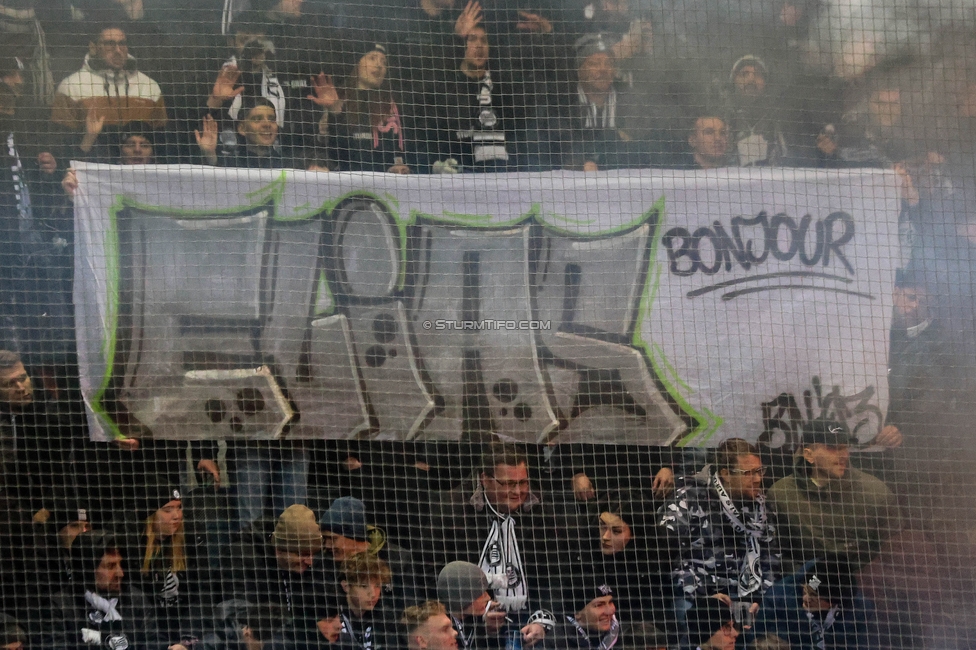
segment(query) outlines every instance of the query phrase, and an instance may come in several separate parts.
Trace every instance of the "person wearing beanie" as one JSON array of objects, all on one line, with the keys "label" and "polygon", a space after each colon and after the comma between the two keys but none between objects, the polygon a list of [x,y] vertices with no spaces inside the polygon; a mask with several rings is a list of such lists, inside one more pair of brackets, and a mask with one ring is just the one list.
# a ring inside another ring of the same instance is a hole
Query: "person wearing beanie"
[{"label": "person wearing beanie", "polygon": [[819,648],[853,648],[873,650],[883,647],[874,606],[860,592],[853,566],[843,557],[831,556],[808,562],[796,573],[779,582],[767,593],[752,630],[745,631],[750,639],[771,635],[778,636],[788,642],[790,647],[799,650],[815,650]]},{"label": "person wearing beanie", "polygon": [[846,556],[856,568],[864,566],[876,557],[885,541],[901,528],[898,501],[885,484],[877,478],[850,466],[850,447],[858,443],[844,423],[825,420],[815,420],[806,424],[803,430],[800,449],[794,460],[793,473],[777,481],[768,492],[769,503],[783,552],[784,573],[792,573],[814,558],[830,555]]},{"label": "person wearing beanie", "polygon": [[296,626],[310,624],[315,620],[315,613],[327,591],[326,585],[335,583],[325,575],[319,555],[324,543],[314,512],[304,505],[294,504],[286,508],[277,519],[269,533],[259,526],[241,533],[242,540],[231,551],[234,568],[233,585],[229,588],[228,597],[239,597],[252,602],[267,602],[278,606],[294,621]]},{"label": "person wearing beanie", "polygon": [[357,56],[347,77],[342,101],[332,105],[331,110],[336,117],[333,140],[337,169],[343,171],[366,171],[410,174],[414,165],[412,143],[407,141],[408,130],[403,123],[410,117],[403,114],[403,105],[396,101],[391,84],[391,59],[386,45],[375,42],[368,42],[357,49]]},{"label": "person wearing beanie", "polygon": [[592,33],[583,36],[576,41],[572,82],[564,85],[557,98],[558,106],[554,112],[559,115],[556,148],[556,162],[561,168],[587,171],[647,167],[653,162],[650,145],[652,123],[648,118],[647,103],[640,93],[617,81],[618,67],[611,42],[602,34]]},{"label": "person wearing beanie", "polygon": [[386,588],[389,592],[390,607],[395,611],[401,611],[409,604],[418,602],[427,597],[429,589],[425,567],[416,562],[412,553],[390,541],[382,529],[367,523],[366,506],[364,502],[354,497],[342,497],[334,500],[318,521],[323,535],[327,561],[331,559],[331,571],[337,575],[343,562],[357,554],[366,553],[381,560],[391,569],[392,577]]},{"label": "person wearing beanie", "polygon": [[71,650],[79,650],[96,644],[109,648],[152,649],[166,646],[180,640],[165,638],[159,634],[153,604],[139,589],[130,585],[123,567],[125,549],[123,541],[111,533],[99,530],[80,534],[71,548],[74,582],[51,599],[51,620],[42,628],[41,646]]},{"label": "person wearing beanie", "polygon": [[202,131],[193,132],[204,164],[225,167],[272,169],[292,168],[304,170],[307,166],[302,153],[297,148],[288,146],[282,141],[274,102],[262,97],[245,100],[236,120],[236,131],[241,140],[241,145],[225,154],[219,152],[219,138],[217,121],[210,115],[203,116]]},{"label": "person wearing beanie", "polygon": [[733,164],[737,166],[772,166],[785,164],[789,151],[782,126],[783,119],[782,114],[781,98],[771,96],[767,85],[768,75],[766,63],[756,55],[745,55],[734,62],[729,77],[729,103],[728,118],[731,135]]},{"label": "person wearing beanie", "polygon": [[578,650],[607,650],[619,644],[626,648],[626,643],[621,643],[624,633],[614,601],[614,591],[602,573],[588,568],[570,568],[568,573],[563,573],[559,591],[557,624],[553,633],[554,647]]},{"label": "person wearing beanie", "polygon": [[149,484],[140,487],[141,497],[136,521],[131,525],[125,569],[131,581],[154,600],[156,616],[161,632],[165,638],[202,637],[206,622],[210,620],[210,604],[218,601],[213,592],[215,588],[211,575],[206,540],[185,518],[183,496],[179,488],[165,481],[154,482],[150,479]]},{"label": "person wearing beanie", "polygon": [[529,647],[546,637],[546,629],[537,622],[522,626],[498,606],[489,593],[489,581],[483,570],[470,562],[455,561],[446,565],[439,574],[436,582],[438,600],[444,605],[457,633],[457,645],[463,650],[502,647],[512,635],[517,635],[525,647]]}]

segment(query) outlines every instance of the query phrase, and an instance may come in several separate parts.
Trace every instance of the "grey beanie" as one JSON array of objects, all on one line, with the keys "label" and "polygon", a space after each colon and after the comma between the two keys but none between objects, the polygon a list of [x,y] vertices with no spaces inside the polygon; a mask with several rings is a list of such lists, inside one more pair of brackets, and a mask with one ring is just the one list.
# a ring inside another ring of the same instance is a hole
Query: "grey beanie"
[{"label": "grey beanie", "polygon": [[476,599],[488,590],[489,584],[487,577],[482,569],[476,565],[463,561],[455,561],[446,565],[438,575],[436,586],[438,599],[450,611],[457,612],[472,604]]}]

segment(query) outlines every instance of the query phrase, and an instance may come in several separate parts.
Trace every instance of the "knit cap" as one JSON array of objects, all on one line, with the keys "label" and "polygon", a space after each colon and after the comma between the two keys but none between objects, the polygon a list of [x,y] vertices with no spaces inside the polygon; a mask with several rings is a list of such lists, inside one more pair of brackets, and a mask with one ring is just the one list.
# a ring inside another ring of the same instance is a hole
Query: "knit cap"
[{"label": "knit cap", "polygon": [[138,513],[142,519],[146,519],[151,516],[158,510],[171,501],[182,501],[183,497],[180,488],[166,481],[160,481],[158,482],[150,482],[143,486],[141,490],[141,501]]},{"label": "knit cap", "polygon": [[295,504],[285,509],[279,517],[273,533],[273,540],[276,547],[281,550],[299,553],[317,553],[322,549],[323,543],[321,532],[316,522],[314,513],[306,506]]},{"label": "knit cap", "polygon": [[593,34],[587,34],[579,38],[575,43],[575,58],[576,68],[579,69],[587,58],[594,54],[602,52],[612,55],[610,48],[602,34],[595,33]]},{"label": "knit cap", "polygon": [[324,512],[319,521],[322,530],[354,540],[367,541],[366,505],[360,500],[353,497],[343,497],[333,501],[329,509]]},{"label": "knit cap", "polygon": [[455,561],[446,565],[438,575],[436,586],[438,599],[450,611],[460,611],[467,607],[488,590],[489,584],[487,577],[481,568],[469,562],[461,561]]}]

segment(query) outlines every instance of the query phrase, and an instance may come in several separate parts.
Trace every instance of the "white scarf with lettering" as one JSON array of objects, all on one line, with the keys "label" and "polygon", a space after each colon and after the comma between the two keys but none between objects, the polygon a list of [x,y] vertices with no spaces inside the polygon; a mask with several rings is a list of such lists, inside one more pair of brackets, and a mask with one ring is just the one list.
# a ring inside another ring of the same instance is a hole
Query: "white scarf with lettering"
[{"label": "white scarf with lettering", "polygon": [[764,498],[761,494],[755,500],[755,508],[750,518],[743,522],[745,518],[735,505],[722,484],[717,472],[712,474],[710,481],[712,487],[717,493],[726,518],[737,533],[744,536],[746,544],[746,553],[742,560],[738,581],[738,597],[742,598],[763,590],[764,582],[760,565],[761,553],[761,543],[767,532]]}]

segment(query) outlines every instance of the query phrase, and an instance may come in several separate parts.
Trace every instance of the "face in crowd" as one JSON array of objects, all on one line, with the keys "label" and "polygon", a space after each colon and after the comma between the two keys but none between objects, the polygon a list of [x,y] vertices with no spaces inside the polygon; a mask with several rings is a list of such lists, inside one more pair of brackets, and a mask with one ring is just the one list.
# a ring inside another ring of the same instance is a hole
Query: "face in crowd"
[{"label": "face in crowd", "polygon": [[269,149],[275,144],[279,131],[274,108],[267,105],[257,105],[250,109],[244,119],[240,120],[238,127],[238,132],[245,140],[248,147],[260,149]]},{"label": "face in crowd", "polygon": [[341,585],[346,594],[347,600],[350,607],[353,611],[362,613],[372,611],[378,603],[382,595],[382,585],[380,581],[375,579],[371,579],[366,582],[356,583],[352,583],[342,580]]},{"label": "face in crowd", "polygon": [[630,527],[620,516],[607,512],[602,512],[599,519],[600,527],[600,546],[602,554],[607,555],[613,555],[622,552],[632,539],[632,532]]},{"label": "face in crowd", "polygon": [[818,592],[808,585],[803,585],[802,605],[805,610],[812,613],[826,611],[830,610],[833,606],[831,602],[821,597]]},{"label": "face in crowd", "polygon": [[105,594],[117,594],[121,592],[122,585],[122,581],[124,574],[122,567],[122,557],[120,552],[116,548],[105,552],[100,563],[95,572],[95,585],[97,592]]},{"label": "face in crowd", "polygon": [[457,650],[457,632],[454,628],[451,620],[447,614],[434,614],[413,632],[414,641],[421,650]]},{"label": "face in crowd", "polygon": [[849,467],[850,453],[849,445],[836,445],[814,444],[803,448],[802,454],[804,458],[813,468],[814,477],[826,480],[843,478],[846,474]]},{"label": "face in crowd", "polygon": [[492,602],[492,596],[486,591],[461,611],[462,615],[479,617],[485,614],[488,610],[489,606]]},{"label": "face in crowd", "polygon": [[515,466],[502,464],[496,466],[492,476],[482,473],[481,482],[487,499],[499,513],[505,514],[517,511],[529,496],[530,486],[527,466],[524,462]]},{"label": "face in crowd", "polygon": [[744,501],[754,500],[763,492],[763,479],[765,472],[761,459],[757,456],[750,454],[736,457],[736,464],[735,468],[720,470],[719,476],[729,495],[733,500]]},{"label": "face in crowd", "polygon": [[466,38],[465,55],[463,63],[469,68],[475,70],[482,70],[486,69],[489,58],[489,43],[486,31],[480,27],[475,27]]},{"label": "face in crowd", "polygon": [[276,549],[276,557],[279,568],[298,574],[302,574],[311,568],[314,562],[315,554],[312,550],[292,551],[288,550]]},{"label": "face in crowd", "polygon": [[153,524],[157,535],[164,538],[173,536],[180,528],[183,522],[183,513],[181,501],[177,500],[171,500],[162,507],[158,509],[154,515]]},{"label": "face in crowd", "polygon": [[122,70],[127,63],[129,54],[126,34],[121,29],[111,28],[102,31],[97,40],[89,43],[89,54],[102,61],[109,68],[116,71]]},{"label": "face in crowd", "polygon": [[703,167],[708,168],[720,166],[725,162],[729,146],[729,136],[727,126],[720,117],[700,117],[696,121],[693,129],[689,137],[689,143],[696,158]]},{"label": "face in crowd", "polygon": [[763,95],[766,83],[765,74],[760,66],[749,64],[745,64],[738,69],[733,76],[733,82],[737,95],[748,98],[755,99]]},{"label": "face in crowd", "polygon": [[708,647],[714,650],[735,650],[737,639],[740,633],[736,627],[734,621],[730,620],[725,623],[707,642]]},{"label": "face in crowd", "polygon": [[604,633],[611,629],[613,619],[616,609],[612,596],[608,596],[592,599],[585,607],[576,614],[576,620],[581,626],[590,631]]},{"label": "face in crowd", "polygon": [[322,637],[332,644],[337,644],[340,639],[342,627],[342,621],[340,615],[336,615],[330,618],[324,618],[320,619],[316,622],[316,626]]},{"label": "face in crowd", "polygon": [[122,143],[120,149],[120,162],[124,165],[144,165],[153,163],[154,153],[154,148],[152,143],[145,137],[141,135],[129,135]]},{"label": "face in crowd", "polygon": [[616,71],[612,56],[607,52],[597,52],[590,55],[581,63],[578,71],[579,81],[585,90],[592,93],[606,93],[611,89]]},{"label": "face in crowd", "polygon": [[359,88],[371,90],[379,89],[384,83],[386,79],[387,67],[387,55],[378,50],[374,50],[364,55],[358,62],[357,67],[357,83]]},{"label": "face in crowd", "polygon": [[360,541],[340,535],[328,530],[322,530],[324,544],[324,548],[332,554],[333,558],[336,562],[341,562],[349,558],[358,553],[362,552],[368,547],[368,543]]},{"label": "face in crowd", "polygon": [[896,287],[893,292],[893,303],[894,307],[893,318],[893,327],[910,328],[925,322],[932,315],[929,306],[928,294],[923,287]]},{"label": "face in crowd", "polygon": [[17,362],[14,366],[5,370],[0,370],[0,404],[13,410],[23,409],[33,403],[33,392],[32,383],[30,378],[21,362]]}]

